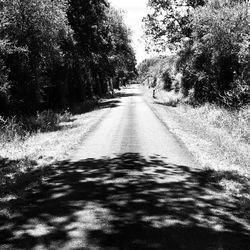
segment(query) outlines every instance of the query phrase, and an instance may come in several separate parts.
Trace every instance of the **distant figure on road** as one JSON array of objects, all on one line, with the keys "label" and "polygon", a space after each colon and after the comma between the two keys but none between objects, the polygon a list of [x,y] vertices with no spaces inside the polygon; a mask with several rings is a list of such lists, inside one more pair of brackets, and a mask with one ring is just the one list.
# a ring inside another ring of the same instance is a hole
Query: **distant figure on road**
[{"label": "distant figure on road", "polygon": [[153,89],[153,98],[157,98],[155,96],[155,89]]}]

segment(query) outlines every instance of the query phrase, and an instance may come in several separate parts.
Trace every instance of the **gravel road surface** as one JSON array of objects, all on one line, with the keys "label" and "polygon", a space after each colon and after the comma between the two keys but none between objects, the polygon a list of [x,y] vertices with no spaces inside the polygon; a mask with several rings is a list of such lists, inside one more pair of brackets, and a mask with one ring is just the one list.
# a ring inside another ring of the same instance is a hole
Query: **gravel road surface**
[{"label": "gravel road surface", "polygon": [[111,101],[108,105],[112,107],[109,113],[99,125],[94,132],[90,134],[78,151],[72,158],[73,161],[76,161],[88,158],[110,157],[118,154],[131,153],[139,153],[145,157],[152,156],[161,156],[170,163],[178,164],[182,164],[190,166],[195,166],[191,155],[179,141],[171,134],[163,123],[158,119],[142,96],[139,88],[137,86],[121,90],[120,97]]}]

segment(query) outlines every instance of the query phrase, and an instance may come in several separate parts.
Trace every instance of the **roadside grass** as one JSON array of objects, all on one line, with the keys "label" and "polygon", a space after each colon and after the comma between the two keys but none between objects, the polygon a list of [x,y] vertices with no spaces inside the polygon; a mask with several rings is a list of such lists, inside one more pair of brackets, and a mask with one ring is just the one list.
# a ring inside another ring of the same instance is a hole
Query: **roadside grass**
[{"label": "roadside grass", "polygon": [[58,129],[60,122],[66,122],[71,119],[72,114],[67,110],[63,111],[64,112],[57,113],[51,110],[46,110],[48,111],[39,112],[35,115],[31,116],[18,116],[20,117],[15,116],[4,119],[3,117],[0,117],[0,143],[3,144],[14,141],[24,140],[31,135],[35,133],[54,131]]},{"label": "roadside grass", "polygon": [[235,204],[238,210],[242,215],[242,218],[246,218],[249,222],[250,218],[250,190],[249,175],[248,177],[241,174],[237,171],[233,170],[219,170],[211,169],[213,168],[207,166],[205,169],[204,174],[206,177],[206,182],[209,183],[217,183],[219,186],[221,191],[220,195],[224,196],[224,199],[229,200]]},{"label": "roadside grass", "polygon": [[[7,119],[0,117],[0,198],[10,194],[17,195],[22,188],[34,182],[40,181],[43,175],[44,171],[52,167],[55,162],[67,159],[82,141],[95,124],[99,123],[106,111],[105,109],[98,109],[97,101],[91,102],[80,105],[73,110],[74,114],[68,110],[57,113],[50,110],[41,112],[31,117],[11,117]],[[92,110],[94,112],[86,112]]]},{"label": "roadside grass", "polygon": [[46,111],[39,112],[38,111],[36,115],[27,117],[27,116],[14,117],[10,117],[6,119],[0,117],[0,146],[1,144],[0,153],[0,193],[6,192],[6,188],[10,188],[10,186],[27,182],[27,173],[33,169],[37,164],[37,160],[32,160],[26,155],[27,149],[24,145],[31,138],[33,138],[40,133],[47,133],[53,131],[59,130],[62,123],[66,123],[71,120],[72,114],[68,110],[58,113],[51,110]]},{"label": "roadside grass", "polygon": [[163,105],[175,107],[179,104],[182,99],[182,95],[173,91],[169,91],[169,92],[162,90],[157,90],[156,93],[156,98],[159,103]]},{"label": "roadside grass", "polygon": [[187,104],[181,95],[176,94],[173,92],[158,91],[157,98],[160,104],[176,108],[171,110],[179,114],[179,118],[183,120],[184,124],[191,125],[193,133],[199,135],[218,148],[220,152],[219,156],[222,159],[226,158],[233,165],[237,166],[236,169],[245,170],[246,172],[250,171],[250,118],[250,106],[246,106],[238,110],[230,110],[208,103],[201,106],[194,107]]},{"label": "roadside grass", "polygon": [[240,197],[239,209],[248,214],[250,219],[250,139],[250,106],[247,106],[237,111],[232,111],[210,104],[206,104],[198,107],[194,107],[187,104],[185,100],[179,95],[172,92],[168,92],[161,90],[156,91],[156,99],[152,99],[152,93],[144,89],[146,97],[154,103],[153,108],[162,118],[172,133],[176,135],[186,146],[203,168],[207,170],[210,174],[210,178],[217,181],[224,191],[227,194],[233,199],[236,197]]},{"label": "roadside grass", "polygon": [[250,107],[245,107],[238,111],[229,111],[220,107],[213,105],[207,104],[200,107],[193,108],[193,107],[186,105],[180,105],[178,109],[179,114],[182,115],[187,119],[192,120],[197,132],[202,131],[205,137],[215,148],[218,148],[217,152],[217,156],[223,160],[221,161],[229,162],[230,166],[227,162],[227,167],[234,166],[233,168],[248,174],[250,170],[250,123]]}]

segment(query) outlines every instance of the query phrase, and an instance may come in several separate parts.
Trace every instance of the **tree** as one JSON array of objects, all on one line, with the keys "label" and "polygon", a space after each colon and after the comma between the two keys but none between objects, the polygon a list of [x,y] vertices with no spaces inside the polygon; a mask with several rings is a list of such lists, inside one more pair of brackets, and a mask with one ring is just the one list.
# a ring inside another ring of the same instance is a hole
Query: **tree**
[{"label": "tree", "polygon": [[111,7],[108,12],[109,38],[112,48],[109,53],[109,59],[111,72],[111,76],[116,79],[116,86],[119,87],[119,82],[125,83],[135,77],[137,72],[135,67],[136,63],[135,53],[131,45],[131,31],[125,26],[123,18],[122,13],[118,11]]},{"label": "tree", "polygon": [[102,73],[101,66],[107,64],[107,53],[110,49],[110,45],[108,41],[108,31],[105,24],[107,20],[106,11],[109,6],[109,4],[104,0],[99,1],[95,0],[94,1],[90,0],[83,1],[79,0],[70,0],[69,3],[69,7],[68,14],[69,22],[74,31],[74,36],[76,41],[79,48],[79,53],[81,53],[82,62],[81,63],[88,79],[85,83],[88,90],[89,88],[89,92],[90,98],[93,94],[93,90],[96,94],[101,95],[103,91],[102,80],[103,77],[101,77]]},{"label": "tree", "polygon": [[130,43],[130,33],[124,23],[121,14],[109,6],[109,4],[105,1],[72,1],[70,3],[70,7],[68,13],[70,23],[75,33],[75,38],[81,54],[82,61],[81,64],[84,65],[84,69],[88,78],[87,82],[85,83],[87,88],[90,89],[92,94],[101,95],[107,91],[109,82],[111,78],[115,79],[116,78],[125,80],[135,70],[135,55]]},{"label": "tree", "polygon": [[147,45],[147,49],[150,50],[164,50],[167,48],[174,49],[178,46],[180,42],[183,37],[188,37],[192,34],[192,30],[189,25],[190,23],[190,16],[191,10],[199,6],[203,6],[205,4],[205,0],[149,0],[148,5],[153,10],[153,14],[148,14],[143,20],[145,27],[145,33]]},{"label": "tree", "polygon": [[7,38],[14,45],[23,49],[22,53],[19,51],[6,55],[4,59],[10,70],[9,77],[12,83],[11,91],[12,95],[12,102],[16,109],[20,109],[24,111],[34,111],[40,107],[44,100],[44,90],[52,83],[48,72],[51,66],[53,66],[56,57],[60,57],[62,52],[58,44],[60,36],[68,30],[66,15],[67,2],[63,0],[52,1],[48,0],[37,1],[33,0],[17,0],[13,1],[7,0],[2,2],[3,6],[1,14],[5,17],[5,21],[1,28],[1,37]]},{"label": "tree", "polygon": [[[43,0],[39,1],[33,0],[0,0],[0,102],[1,106],[0,115],[5,110],[12,114],[21,113],[33,113],[40,109],[63,108],[86,100],[107,93],[109,79],[122,75],[123,80],[133,76],[135,69],[135,55],[130,43],[128,30],[119,15],[112,15],[110,6],[106,0]],[[119,20],[119,24],[114,23]]]},{"label": "tree", "polygon": [[[248,11],[248,7],[246,3],[235,3],[235,1],[210,1],[204,6],[193,11],[192,16],[192,34],[190,39],[179,53],[180,60],[180,64],[184,74],[184,79],[186,82],[186,88],[190,89],[194,87],[195,93],[195,98],[211,101],[223,102],[226,96],[238,88],[241,91],[249,91],[249,74],[245,73],[249,71],[249,61],[250,21]],[[246,98],[246,93],[238,93],[234,92],[234,95],[244,95],[239,99]],[[231,102],[230,106],[238,104],[234,98],[235,103]]]},{"label": "tree", "polygon": [[250,96],[250,67],[249,69],[250,61],[250,31],[249,8],[248,1],[244,0],[234,0],[180,1],[174,0],[170,1],[150,0],[149,5],[154,9],[153,13],[145,18],[146,31],[146,35],[150,37],[155,45],[171,46],[176,49],[177,58],[176,63],[178,73],[181,73],[182,77],[179,85],[182,92],[185,96],[192,96],[192,99],[200,103],[205,101],[214,102],[232,107],[239,107],[249,102]]}]

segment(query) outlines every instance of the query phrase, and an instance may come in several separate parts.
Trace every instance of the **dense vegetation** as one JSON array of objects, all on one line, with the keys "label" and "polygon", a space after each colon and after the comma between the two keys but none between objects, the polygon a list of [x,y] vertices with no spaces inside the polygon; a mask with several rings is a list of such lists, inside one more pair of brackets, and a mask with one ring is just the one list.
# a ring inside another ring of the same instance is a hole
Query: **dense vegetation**
[{"label": "dense vegetation", "polygon": [[32,114],[39,110],[65,108],[75,103],[79,103],[97,96],[101,96],[113,88],[132,78],[136,74],[135,65],[135,56],[130,43],[130,32],[124,24],[121,14],[110,6],[106,0],[14,0],[0,0],[0,115]]},{"label": "dense vegetation", "polygon": [[153,10],[152,14],[148,15],[144,20],[146,37],[148,42],[148,49],[164,50],[167,47],[171,49],[173,53],[173,57],[162,57],[143,61],[139,68],[142,79],[153,78],[153,85],[159,82],[168,90],[174,89],[176,92],[180,92],[184,97],[188,97],[193,103],[202,103],[207,102],[214,103],[225,106],[229,108],[237,108],[249,104],[250,100],[250,7],[248,1],[240,0],[202,0],[164,1],[150,0],[149,5]]}]

